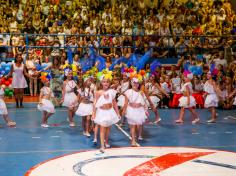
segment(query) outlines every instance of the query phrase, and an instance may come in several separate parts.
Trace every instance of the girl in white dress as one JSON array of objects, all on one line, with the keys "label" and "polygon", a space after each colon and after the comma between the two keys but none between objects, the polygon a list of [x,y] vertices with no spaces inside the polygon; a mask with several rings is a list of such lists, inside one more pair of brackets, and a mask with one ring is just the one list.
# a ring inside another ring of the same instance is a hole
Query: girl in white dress
[{"label": "girl in white dress", "polygon": [[46,128],[50,127],[49,126],[47,122],[48,122],[48,118],[53,114],[55,113],[55,109],[53,104],[51,100],[53,97],[54,99],[54,95],[50,87],[50,80],[47,78],[46,77],[44,78],[41,77],[42,81],[44,85],[41,89],[40,92],[38,108],[39,111],[42,111],[42,122],[41,127]]},{"label": "girl in white dress", "polygon": [[[120,86],[119,85],[117,89],[119,94],[117,101],[118,100],[117,104],[120,110],[120,112],[121,112],[125,102],[125,98],[124,93],[125,92],[130,88],[130,82],[128,77],[126,73],[124,73],[122,77],[122,80]],[[123,126],[125,122],[125,118],[121,117],[121,123],[118,125]]]},{"label": "girl in white dress", "polygon": [[193,79],[193,75],[194,74],[190,73],[184,79],[185,82],[181,89],[181,91],[183,95],[179,100],[179,105],[181,108],[180,112],[179,117],[175,122],[177,123],[181,123],[185,122],[183,120],[185,112],[185,109],[188,109],[192,114],[194,118],[194,121],[193,119],[192,124],[195,124],[199,122],[200,120],[194,108],[196,105],[196,103],[194,97],[191,95],[193,91],[191,81],[192,77]]},{"label": "girl in white dress", "polygon": [[153,123],[158,123],[162,120],[161,119],[157,110],[158,104],[160,100],[159,95],[161,93],[165,95],[166,97],[170,97],[169,96],[166,92],[155,80],[155,75],[151,74],[149,78],[149,81],[145,86],[147,92],[146,99],[147,106],[151,108],[155,115],[155,121]]},{"label": "girl in white dress", "polygon": [[216,83],[212,78],[211,72],[208,72],[207,75],[207,81],[205,83],[203,88],[205,93],[204,94],[205,100],[204,107],[209,109],[209,110],[211,113],[211,119],[206,122],[211,123],[217,122],[216,121],[216,107],[218,107],[218,104],[219,100],[217,94],[221,95],[221,92]]},{"label": "girl in white dress", "polygon": [[13,121],[9,118],[7,108],[3,98],[4,98],[4,88],[6,88],[2,85],[0,88],[0,115],[2,115],[4,120],[5,120],[5,121],[7,125],[7,126],[11,127],[9,126],[15,126],[16,124],[17,123]]},{"label": "girl in white dress", "polygon": [[65,75],[66,79],[63,83],[62,98],[61,103],[62,101],[62,106],[64,106],[68,108],[68,112],[69,122],[70,127],[75,127],[74,118],[75,112],[78,106],[78,99],[76,94],[75,93],[78,89],[78,87],[74,80],[72,79],[73,77],[73,73],[71,69],[66,69],[65,71]]},{"label": "girl in white dress", "polygon": [[12,88],[14,89],[14,93],[16,104],[16,108],[23,108],[23,100],[24,88],[28,87],[25,77],[26,76],[29,78],[31,78],[29,74],[27,73],[25,65],[21,62],[23,62],[22,56],[21,54],[17,54],[16,58],[15,63],[12,64],[11,70],[9,74],[5,77],[9,77],[11,76],[13,77],[12,82]]},{"label": "girl in white dress", "polygon": [[112,125],[118,122],[120,118],[118,107],[115,99],[116,93],[117,92],[112,89],[110,89],[110,84],[112,77],[111,78],[111,73],[107,72],[109,73],[103,73],[103,75],[98,79],[101,81],[101,85],[102,89],[97,91],[96,91],[94,104],[92,118],[96,124],[100,125],[100,141],[101,145],[100,150],[101,153],[104,153],[105,145],[106,142],[108,144],[107,138],[108,139],[110,129],[111,125]]},{"label": "girl in white dress", "polygon": [[131,82],[132,88],[132,89],[127,90],[125,93],[126,101],[125,99],[125,104],[124,106],[122,115],[124,115],[127,119],[128,123],[130,127],[131,139],[132,137],[131,144],[132,146],[136,146],[136,138],[140,132],[143,124],[146,120],[148,118],[147,115],[147,110],[148,110],[146,105],[144,93],[139,90],[140,84],[140,80],[139,80],[136,78],[132,78]]},{"label": "girl in white dress", "polygon": [[84,119],[82,119],[82,124],[84,131],[83,130],[83,135],[90,137],[90,133],[89,132],[90,128],[90,124],[93,108],[93,92],[90,86],[91,86],[91,82],[89,77],[85,77],[87,78],[84,78],[84,87],[80,87],[78,90],[78,98],[80,103],[78,108],[76,112],[76,115],[80,116]]}]

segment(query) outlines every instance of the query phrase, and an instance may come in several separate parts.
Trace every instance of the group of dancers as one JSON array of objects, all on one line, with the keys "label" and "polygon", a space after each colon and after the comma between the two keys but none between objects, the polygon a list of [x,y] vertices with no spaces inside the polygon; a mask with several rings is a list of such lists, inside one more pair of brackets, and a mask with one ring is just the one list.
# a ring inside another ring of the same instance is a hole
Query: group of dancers
[{"label": "group of dancers", "polygon": [[[134,69],[132,73],[128,72],[123,72],[121,78],[116,76],[110,70],[103,70],[102,72],[96,73],[96,76],[89,74],[84,74],[82,80],[77,81],[73,80],[73,72],[70,68],[64,69],[64,77],[61,104],[68,109],[68,119],[70,127],[76,127],[74,120],[75,115],[82,117],[83,135],[90,137],[93,130],[94,138],[93,142],[97,144],[98,132],[100,128],[100,151],[103,153],[106,148],[110,147],[109,140],[110,127],[120,121],[120,125],[124,124],[126,119],[130,127],[131,141],[131,146],[137,146],[137,140],[143,140],[142,135],[143,125],[148,119],[150,109],[155,113],[155,119],[154,123],[159,123],[161,120],[157,109],[160,99],[156,94],[161,93],[167,97],[169,96],[168,92],[157,82],[155,80],[155,75],[149,74],[148,79]],[[182,96],[179,100],[179,105],[181,108],[178,119],[174,122],[179,123],[184,123],[184,118],[185,110],[189,110],[192,114],[193,119],[192,124],[199,123],[200,119],[199,114],[195,111],[196,101],[192,95],[193,91],[191,80],[194,78],[192,73],[184,74],[184,82],[181,87]],[[42,122],[41,126],[45,128],[49,127],[48,122],[49,117],[55,113],[55,109],[51,99],[55,98],[53,92],[50,87],[50,78],[42,75],[41,79],[43,86],[40,91],[38,110],[42,112]],[[211,113],[211,118],[206,122],[211,123],[216,122],[216,108],[218,105],[218,97],[220,94],[220,90],[212,77],[211,71],[207,75],[207,80],[204,85],[205,108],[209,109]],[[2,115],[8,126],[16,126],[15,122],[9,118],[7,108],[3,98],[4,92],[4,86],[1,86],[0,95],[0,113]],[[230,96],[234,96],[236,92],[235,90]]]}]

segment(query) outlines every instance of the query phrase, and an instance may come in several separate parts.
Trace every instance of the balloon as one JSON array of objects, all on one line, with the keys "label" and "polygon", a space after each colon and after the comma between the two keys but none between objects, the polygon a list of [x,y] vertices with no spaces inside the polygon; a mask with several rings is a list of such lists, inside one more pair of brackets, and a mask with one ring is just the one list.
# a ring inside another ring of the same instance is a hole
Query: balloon
[{"label": "balloon", "polygon": [[6,62],[1,62],[1,67],[4,68],[7,66]]},{"label": "balloon", "polygon": [[13,92],[9,92],[8,95],[9,96],[11,97],[15,94]]},{"label": "balloon", "polygon": [[0,74],[3,68],[0,66]]},{"label": "balloon", "polygon": [[5,74],[8,74],[10,71],[10,67],[5,67]]},{"label": "balloon", "polygon": [[8,96],[10,91],[9,90],[7,87],[5,90],[5,95]]},{"label": "balloon", "polygon": [[5,85],[8,86],[10,85],[10,82],[9,81],[5,81]]},{"label": "balloon", "polygon": [[5,75],[5,71],[3,71],[5,70],[1,71],[1,75]]}]

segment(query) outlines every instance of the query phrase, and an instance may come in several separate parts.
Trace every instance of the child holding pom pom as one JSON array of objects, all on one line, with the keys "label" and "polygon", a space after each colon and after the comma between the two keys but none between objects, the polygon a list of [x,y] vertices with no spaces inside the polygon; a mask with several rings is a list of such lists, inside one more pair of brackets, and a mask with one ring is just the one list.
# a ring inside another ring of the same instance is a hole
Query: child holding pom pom
[{"label": "child holding pom pom", "polygon": [[50,127],[49,126],[47,123],[48,119],[51,115],[55,113],[54,105],[53,104],[51,100],[54,96],[54,95],[50,87],[50,79],[45,76],[41,76],[41,81],[43,82],[44,86],[41,88],[40,93],[38,108],[41,112],[42,110],[42,122],[41,127],[46,128]]},{"label": "child holding pom pom", "polygon": [[3,99],[4,95],[4,90],[5,88],[3,84],[0,88],[0,115],[3,115],[3,117],[7,125],[7,126],[11,127],[9,126],[15,126],[16,124],[17,123],[13,121],[9,118],[7,108],[5,103]]}]

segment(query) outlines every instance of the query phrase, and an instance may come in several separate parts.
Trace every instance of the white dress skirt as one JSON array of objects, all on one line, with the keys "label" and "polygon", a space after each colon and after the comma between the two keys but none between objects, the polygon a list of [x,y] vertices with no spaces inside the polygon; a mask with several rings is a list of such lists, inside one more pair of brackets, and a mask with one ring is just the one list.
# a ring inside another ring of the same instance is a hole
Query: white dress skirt
[{"label": "white dress skirt", "polygon": [[7,115],[8,113],[6,105],[3,99],[4,95],[4,89],[2,88],[0,88],[0,115]]},{"label": "white dress skirt", "polygon": [[236,107],[236,96],[234,99],[233,105],[235,105]]},{"label": "white dress skirt", "polygon": [[212,85],[207,82],[204,85],[204,90],[207,94],[204,105],[205,108],[214,107],[218,107],[218,104],[219,100],[217,95]]},{"label": "white dress skirt", "polygon": [[45,111],[49,113],[55,113],[55,109],[53,104],[50,100],[46,99],[42,99],[42,104],[39,104],[38,106],[38,110],[41,111]]},{"label": "white dress skirt", "polygon": [[83,117],[84,116],[88,116],[92,115],[93,109],[93,104],[91,103],[80,103],[78,108],[76,112],[76,115]]},{"label": "white dress skirt", "polygon": [[64,100],[62,106],[68,107],[69,108],[73,108],[78,106],[78,100],[76,94],[74,92],[74,88],[76,87],[76,83],[72,80],[68,82],[67,82],[65,87],[65,91]]},{"label": "white dress skirt", "polygon": [[93,96],[92,89],[85,88],[83,92],[80,88],[78,91],[78,92],[82,98],[86,98],[86,99],[91,102],[87,103],[80,102],[82,103],[80,103],[78,108],[76,112],[76,115],[83,117],[84,116],[91,116],[93,111]]},{"label": "white dress skirt", "polygon": [[115,100],[116,92],[115,90],[109,89],[100,96],[97,101],[95,105],[96,109],[96,112],[94,121],[95,123],[104,127],[108,127],[112,125],[117,123],[119,120],[119,118],[113,107],[110,109],[106,110],[99,108],[101,107],[105,104],[112,104],[113,100],[114,98]]},{"label": "white dress skirt", "polygon": [[128,101],[130,103],[140,104],[139,103],[143,106],[142,107],[136,108],[131,107],[130,105],[128,104],[126,112],[126,117],[129,125],[141,125],[146,121],[147,117],[146,110],[144,106],[145,106],[145,104],[144,95],[143,95],[139,92],[137,92],[131,89],[127,90],[125,93],[126,97],[127,95]]},{"label": "white dress skirt", "polygon": [[3,99],[1,97],[0,100],[0,115],[7,115],[8,113],[6,105]]},{"label": "white dress skirt", "polygon": [[188,100],[188,97],[186,96],[182,96],[179,100],[179,106],[181,107],[188,108],[195,107],[196,106],[196,102],[194,97],[192,96],[190,96],[190,101],[189,105],[187,104]]},{"label": "white dress skirt", "polygon": [[[53,104],[52,101],[44,98],[42,100],[42,104],[39,104],[38,106],[38,110],[41,111],[45,111],[49,113],[55,113],[55,109]],[[54,97],[54,95],[51,89],[49,88],[51,87],[47,87],[45,86],[41,88],[40,93],[41,96],[45,96]]]},{"label": "white dress skirt", "polygon": [[20,64],[22,65],[19,67],[16,66],[14,62],[13,67],[13,75],[12,84],[12,88],[24,88],[28,87],[27,84],[26,80],[23,73],[24,68],[24,64]]},{"label": "white dress skirt", "polygon": [[[158,88],[157,88],[151,83],[147,83],[146,87],[149,92],[149,93],[154,94],[156,94],[154,95],[149,96],[150,100],[155,107],[157,107],[159,102],[160,102],[160,101],[159,97],[155,96],[156,95],[160,93],[159,92]],[[146,97],[145,96],[145,101],[147,106],[150,107],[150,104]]]},{"label": "white dress skirt", "polygon": [[[185,108],[191,108],[196,106],[196,102],[194,97],[190,95],[190,102],[188,105],[188,97],[186,96],[182,96],[179,100],[179,106]],[[187,91],[187,86],[189,89],[190,93],[191,93],[193,92],[192,85],[190,82],[185,83],[182,87],[181,90],[182,94],[183,93]]]},{"label": "white dress skirt", "polygon": [[[160,102],[160,99],[156,96],[149,96],[150,99],[154,106],[157,107],[159,102]],[[147,99],[145,100],[148,107],[150,107],[150,104],[148,100]]]}]

